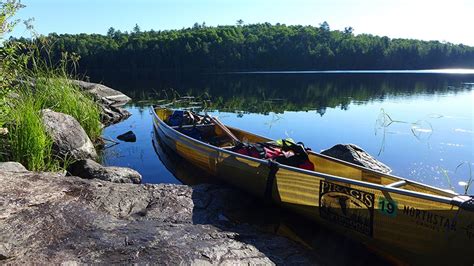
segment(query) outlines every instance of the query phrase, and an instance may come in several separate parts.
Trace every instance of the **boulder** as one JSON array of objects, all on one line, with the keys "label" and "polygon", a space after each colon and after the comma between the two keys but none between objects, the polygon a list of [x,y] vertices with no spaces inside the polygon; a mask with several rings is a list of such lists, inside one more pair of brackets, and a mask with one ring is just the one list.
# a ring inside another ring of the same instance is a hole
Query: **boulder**
[{"label": "boulder", "polygon": [[53,140],[53,150],[58,157],[77,160],[88,158],[97,158],[97,154],[93,144],[77,120],[71,116],[61,113],[55,112],[49,109],[44,109],[42,112],[42,119],[46,130],[51,136]]},{"label": "boulder", "polygon": [[0,198],[0,263],[9,265],[26,264],[154,264],[174,265],[205,264],[291,264],[314,265],[320,263],[319,258],[308,249],[297,243],[278,235],[261,231],[248,224],[233,223],[218,218],[228,214],[229,208],[247,209],[252,202],[250,197],[235,190],[211,185],[202,185],[195,187],[167,184],[147,185],[118,184],[96,180],[87,180],[76,177],[64,177],[50,173],[37,173],[33,172],[17,173],[0,172],[0,195],[7,195]]},{"label": "boulder", "polygon": [[21,163],[17,162],[0,162],[0,172],[23,172],[28,171]]},{"label": "boulder", "polygon": [[67,170],[68,170],[69,174],[77,176],[88,179],[96,178],[101,180],[108,181],[116,183],[133,183],[137,184],[141,182],[142,177],[138,172],[132,169],[123,167],[105,167],[94,161],[89,159],[77,161],[70,165]]},{"label": "boulder", "polygon": [[77,85],[83,90],[92,95],[97,99],[104,99],[108,100],[109,104],[107,105],[120,106],[125,104],[131,100],[131,98],[120,92],[104,85],[95,83],[88,82],[77,80],[72,80],[73,84]]},{"label": "boulder", "polygon": [[384,173],[390,173],[391,169],[387,166],[381,162],[376,159],[361,148],[356,145],[352,144],[337,144],[329,149],[321,151],[321,155],[322,154],[335,158],[358,165],[377,171]]},{"label": "boulder", "polygon": [[102,101],[98,101],[99,105],[101,108],[101,122],[106,126],[117,123],[126,119],[132,115],[128,111],[123,108],[111,105],[104,104],[104,101],[100,100]]},{"label": "boulder", "polygon": [[127,142],[136,142],[136,136],[133,131],[129,131],[125,133],[118,136],[117,135],[117,139]]},{"label": "boulder", "polygon": [[112,124],[117,123],[127,118],[131,115],[128,111],[120,107],[122,106],[132,99],[119,91],[113,89],[101,84],[92,83],[83,81],[76,80],[72,80],[72,82],[84,91],[92,95],[100,106],[102,110],[101,115],[101,119],[103,124],[108,125]]}]

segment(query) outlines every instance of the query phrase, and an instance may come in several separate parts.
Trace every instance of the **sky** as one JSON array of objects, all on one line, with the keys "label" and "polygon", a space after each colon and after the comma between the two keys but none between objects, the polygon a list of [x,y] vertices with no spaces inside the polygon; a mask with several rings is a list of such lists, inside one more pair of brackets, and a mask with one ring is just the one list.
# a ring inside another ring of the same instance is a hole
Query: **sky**
[{"label": "sky", "polygon": [[[317,26],[324,21],[328,22],[331,28],[342,30],[348,26],[354,27],[354,34],[366,33],[394,38],[410,38],[426,40],[437,40],[456,44],[461,43],[474,46],[474,0],[323,0],[295,0],[289,1],[275,0],[114,0],[22,0],[26,7],[17,13],[17,18],[22,19],[34,18],[33,25],[39,34],[58,33],[96,33],[105,34],[110,27],[124,31],[130,31],[137,23],[142,30],[163,30],[190,27],[196,22],[200,23],[205,22],[207,26],[226,25],[233,25],[241,18],[245,24],[268,22],[292,25],[312,25]],[[29,36],[25,28],[20,26],[13,32],[13,36]]]}]

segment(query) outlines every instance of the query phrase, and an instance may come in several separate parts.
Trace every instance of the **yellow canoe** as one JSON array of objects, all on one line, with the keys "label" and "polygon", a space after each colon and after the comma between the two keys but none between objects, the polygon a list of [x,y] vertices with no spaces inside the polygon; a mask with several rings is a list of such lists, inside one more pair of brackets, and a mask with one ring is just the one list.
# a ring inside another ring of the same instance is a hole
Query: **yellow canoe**
[{"label": "yellow canoe", "polygon": [[[254,195],[271,201],[364,243],[382,253],[418,263],[461,264],[472,265],[474,261],[474,198],[391,175],[378,172],[314,152],[309,152],[309,158],[315,167],[315,172],[238,154],[222,147],[213,146],[185,135],[165,123],[172,111],[166,108],[156,107],[153,110],[153,122],[156,133],[162,142],[190,163],[221,179]],[[227,127],[237,138],[244,142],[266,142],[272,140],[235,128]],[[204,125],[201,130],[213,131],[217,136],[225,134],[221,128],[214,125]]]}]

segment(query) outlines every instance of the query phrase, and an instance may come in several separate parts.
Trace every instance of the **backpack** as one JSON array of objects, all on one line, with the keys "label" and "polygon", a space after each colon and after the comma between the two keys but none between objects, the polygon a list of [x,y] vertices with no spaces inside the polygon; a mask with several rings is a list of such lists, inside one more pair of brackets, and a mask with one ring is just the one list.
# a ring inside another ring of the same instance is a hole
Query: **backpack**
[{"label": "backpack", "polygon": [[271,145],[281,146],[282,156],[277,156],[274,160],[281,164],[292,166],[304,169],[314,171],[314,165],[309,159],[307,151],[311,149],[306,148],[302,142],[295,143],[292,139],[283,139],[268,143]]},{"label": "backpack", "polygon": [[182,126],[184,122],[184,111],[180,110],[176,110],[168,117],[167,122],[167,124],[170,126]]}]

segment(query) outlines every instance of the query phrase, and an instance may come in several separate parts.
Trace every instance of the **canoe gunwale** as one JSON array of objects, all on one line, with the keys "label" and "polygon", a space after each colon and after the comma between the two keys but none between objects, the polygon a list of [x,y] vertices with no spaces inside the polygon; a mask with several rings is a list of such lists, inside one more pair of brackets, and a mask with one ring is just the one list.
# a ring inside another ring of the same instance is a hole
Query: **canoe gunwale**
[{"label": "canoe gunwale", "polygon": [[[310,151],[311,154],[339,163],[346,165],[371,173],[379,175],[396,180],[394,183],[402,181],[406,182],[405,186],[406,185],[414,185],[423,188],[428,188],[436,191],[451,196],[444,196],[448,198],[460,196],[460,194],[450,191],[442,189],[441,188],[429,185],[419,182],[401,177],[394,175],[380,172],[358,165],[348,162],[332,157],[312,151]],[[393,183],[392,184],[386,185],[390,187]]]},{"label": "canoe gunwale", "polygon": [[[293,171],[315,178],[321,178],[326,180],[345,183],[382,191],[400,194],[402,195],[414,197],[446,204],[450,204],[455,206],[460,207],[466,202],[473,198],[455,193],[452,193],[452,197],[443,196],[408,190],[387,185],[383,185],[332,175],[314,171],[307,170],[281,164],[278,164],[278,167],[286,170]],[[266,165],[270,164],[268,160],[265,160],[243,155],[218,147],[209,144],[192,138],[176,130],[165,123],[157,114],[155,110],[157,108],[165,108],[157,106],[151,106],[151,111],[155,119],[159,120],[159,123],[169,130],[171,130],[188,141],[198,143],[216,151]],[[393,175],[389,175],[379,172],[334,158],[322,155],[312,152],[312,153],[347,165],[354,166],[361,170],[367,171],[381,175],[390,177],[399,181],[405,181],[409,184],[413,184],[443,192],[448,194],[448,192],[436,187],[431,186],[407,179],[398,177]],[[258,136],[267,139],[266,137]]]}]

